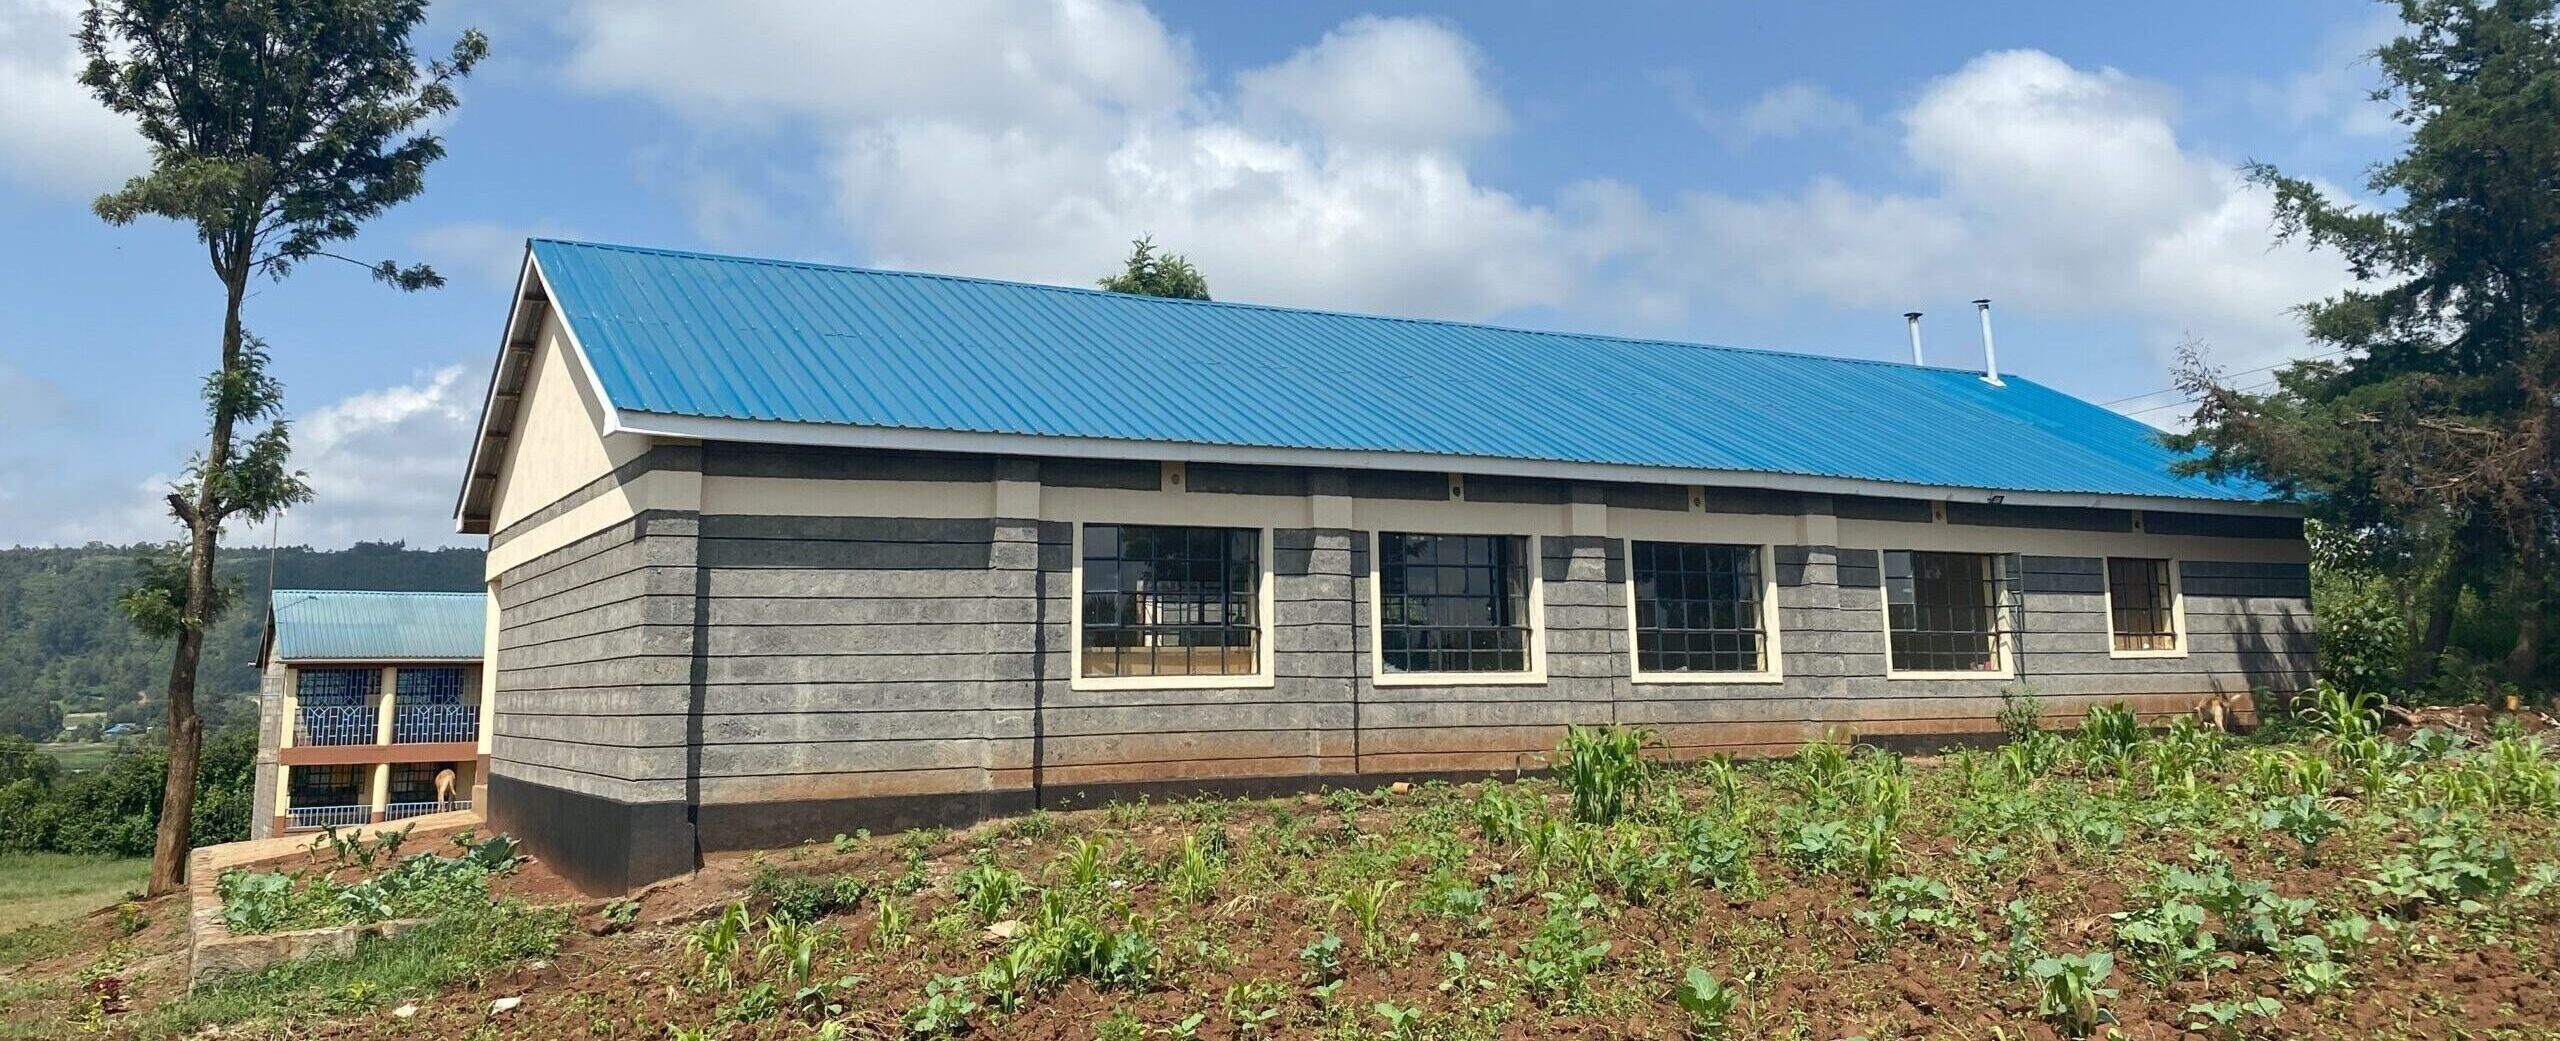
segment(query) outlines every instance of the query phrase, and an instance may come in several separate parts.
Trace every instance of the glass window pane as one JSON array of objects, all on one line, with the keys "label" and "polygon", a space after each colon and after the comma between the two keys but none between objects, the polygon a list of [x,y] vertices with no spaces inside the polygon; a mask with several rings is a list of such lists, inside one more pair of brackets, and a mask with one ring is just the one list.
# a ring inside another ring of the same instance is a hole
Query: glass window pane
[{"label": "glass window pane", "polygon": [[1529,640],[1524,561],[1527,540],[1520,536],[1380,534],[1381,646],[1386,669],[1397,672],[1458,671],[1524,671]]},{"label": "glass window pane", "polygon": [[1636,648],[1639,668],[1649,672],[1766,672],[1768,664],[1759,652],[1763,627],[1756,582],[1743,579],[1758,572],[1759,547],[1709,544],[1636,542],[1630,556],[1636,613]]},{"label": "glass window pane", "polygon": [[[1993,671],[1999,669],[1997,621],[1999,617],[1995,564],[1989,555],[1890,551],[1885,554],[1892,667],[1901,671]],[[1908,572],[1908,579],[1891,578],[1895,571]]]},{"label": "glass window pane", "polygon": [[1080,672],[1084,676],[1197,676],[1250,675],[1258,670],[1258,631],[1256,621],[1260,574],[1260,532],[1248,529],[1126,525],[1086,525]]}]

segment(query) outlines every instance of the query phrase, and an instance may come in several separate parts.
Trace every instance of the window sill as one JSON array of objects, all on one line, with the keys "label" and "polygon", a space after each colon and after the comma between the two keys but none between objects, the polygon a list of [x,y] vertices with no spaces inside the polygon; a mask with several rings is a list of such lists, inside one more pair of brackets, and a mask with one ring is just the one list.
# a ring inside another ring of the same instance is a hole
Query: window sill
[{"label": "window sill", "polygon": [[1786,681],[1782,674],[1768,671],[1752,672],[1691,672],[1679,673],[1635,672],[1631,674],[1631,682],[1638,685],[1712,685],[1735,684],[1780,684]]},{"label": "window sill", "polygon": [[1939,681],[1959,681],[1968,680],[1991,681],[2011,681],[2016,678],[2013,669],[1996,672],[1976,671],[1963,671],[1917,672],[1888,670],[1885,677],[1888,681],[1916,680]]},{"label": "window sill", "polygon": [[1490,672],[1392,673],[1380,672],[1371,677],[1372,685],[1380,687],[1461,686],[1518,685],[1545,685],[1549,680],[1543,672]]},{"label": "window sill", "polygon": [[1100,677],[1070,676],[1070,689],[1078,691],[1141,691],[1259,689],[1276,687],[1276,677],[1269,673],[1248,675],[1192,676]]},{"label": "window sill", "polygon": [[2110,659],[2181,659],[2189,656],[2188,650],[2183,647],[2166,650],[2110,650],[2109,655]]}]

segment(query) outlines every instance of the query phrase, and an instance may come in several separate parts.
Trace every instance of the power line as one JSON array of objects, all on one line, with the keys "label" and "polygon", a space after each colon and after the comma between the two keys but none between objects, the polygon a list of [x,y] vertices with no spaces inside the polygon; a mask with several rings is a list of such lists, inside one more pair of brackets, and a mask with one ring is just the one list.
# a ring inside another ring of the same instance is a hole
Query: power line
[{"label": "power line", "polygon": [[[2150,413],[2193,404],[2200,399],[2191,397],[2124,413],[2130,417],[2136,417]],[[2274,387],[2280,381],[2271,379],[2245,387],[2237,388],[2239,393],[2252,393]]]},{"label": "power line", "polygon": [[[2224,378],[2249,375],[2270,370],[2303,361],[2316,360],[2345,353],[2348,348],[2338,348],[2233,373],[2227,374]],[[2175,391],[2180,388],[2170,387],[2099,403],[2101,407],[2109,407]]]}]

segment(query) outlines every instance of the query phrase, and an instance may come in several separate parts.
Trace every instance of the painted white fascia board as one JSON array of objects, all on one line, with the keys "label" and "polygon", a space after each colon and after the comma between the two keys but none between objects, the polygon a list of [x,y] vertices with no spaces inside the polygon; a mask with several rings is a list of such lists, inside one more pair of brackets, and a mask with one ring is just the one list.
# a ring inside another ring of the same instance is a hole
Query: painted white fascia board
[{"label": "painted white fascia board", "polygon": [[1939,500],[1999,496],[2005,504],[2128,509],[2298,518],[2301,508],[2281,503],[1973,488],[1755,471],[1694,469],[1621,464],[1441,455],[1412,452],[1222,445],[1127,439],[935,430],[677,415],[613,409],[608,403],[607,431],[711,441],[1009,455],[1462,473],[1653,484],[1696,485]]}]

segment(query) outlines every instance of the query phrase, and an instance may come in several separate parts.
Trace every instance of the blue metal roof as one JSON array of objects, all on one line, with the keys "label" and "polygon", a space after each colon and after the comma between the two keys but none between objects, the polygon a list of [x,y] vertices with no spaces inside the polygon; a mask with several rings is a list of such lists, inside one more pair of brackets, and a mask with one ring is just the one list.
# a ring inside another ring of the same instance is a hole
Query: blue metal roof
[{"label": "blue metal roof", "polygon": [[485,594],[473,592],[393,592],[325,590],[277,590],[272,593],[269,621],[270,658],[283,661],[326,660],[397,662],[407,660],[478,660],[484,653]]},{"label": "blue metal roof", "polygon": [[1972,371],[1781,352],[1226,303],[1166,300],[1073,288],[537,239],[530,247],[555,304],[575,334],[610,406],[628,413],[868,427],[1771,473],[1980,489],[2238,501],[2267,499],[2263,486],[2176,476],[2153,427],[2018,377],[1993,387]]}]

